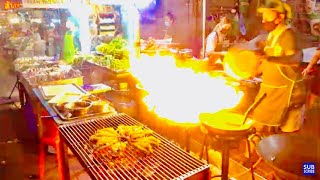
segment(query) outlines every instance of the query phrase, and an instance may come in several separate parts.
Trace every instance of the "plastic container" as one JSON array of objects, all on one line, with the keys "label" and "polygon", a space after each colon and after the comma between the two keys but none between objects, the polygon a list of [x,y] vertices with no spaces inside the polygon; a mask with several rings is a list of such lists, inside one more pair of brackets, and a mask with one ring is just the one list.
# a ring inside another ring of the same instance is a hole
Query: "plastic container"
[{"label": "plastic container", "polygon": [[83,86],[83,76],[80,77],[67,79],[65,79],[56,81],[42,82],[41,85],[58,85],[71,84],[75,84],[79,86]]}]

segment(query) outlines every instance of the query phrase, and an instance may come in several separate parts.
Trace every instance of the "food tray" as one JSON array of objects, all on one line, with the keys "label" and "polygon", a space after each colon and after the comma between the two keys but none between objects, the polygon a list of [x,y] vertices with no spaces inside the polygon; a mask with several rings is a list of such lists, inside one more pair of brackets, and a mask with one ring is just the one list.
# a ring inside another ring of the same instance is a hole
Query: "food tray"
[{"label": "food tray", "polygon": [[86,115],[77,117],[66,117],[60,112],[56,106],[57,105],[52,105],[53,110],[55,111],[62,120],[67,121],[77,120],[93,117],[98,117],[104,115],[108,115],[115,114],[117,113],[115,109],[114,108],[110,106],[108,112],[98,113],[90,113],[90,109]]},{"label": "food tray", "polygon": [[42,82],[41,85],[56,85],[71,84],[75,84],[79,86],[82,86],[83,84],[83,76],[79,76],[81,77],[77,77],[65,79],[54,81]]},{"label": "food tray", "polygon": [[[46,96],[42,88],[42,85],[41,87],[40,85],[39,90],[42,96],[45,100],[49,100],[55,96]],[[79,91],[85,93],[83,94],[88,94],[85,90],[81,88],[78,84],[72,83],[73,87],[74,86],[79,90],[81,90]],[[61,85],[65,85],[63,84],[58,84]],[[71,91],[70,93],[72,93]]]}]

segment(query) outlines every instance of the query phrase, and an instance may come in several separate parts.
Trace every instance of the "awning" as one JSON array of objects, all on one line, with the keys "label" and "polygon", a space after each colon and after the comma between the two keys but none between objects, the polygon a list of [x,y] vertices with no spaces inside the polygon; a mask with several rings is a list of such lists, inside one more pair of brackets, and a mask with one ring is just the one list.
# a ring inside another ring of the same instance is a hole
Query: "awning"
[{"label": "awning", "polygon": [[23,8],[47,8],[45,9],[52,8],[66,8],[70,7],[71,4],[72,6],[72,3],[76,3],[76,1],[72,0],[22,0],[22,4]]},{"label": "awning", "polygon": [[20,8],[22,5],[22,0],[4,0],[0,1],[0,9],[3,10],[10,10]]}]

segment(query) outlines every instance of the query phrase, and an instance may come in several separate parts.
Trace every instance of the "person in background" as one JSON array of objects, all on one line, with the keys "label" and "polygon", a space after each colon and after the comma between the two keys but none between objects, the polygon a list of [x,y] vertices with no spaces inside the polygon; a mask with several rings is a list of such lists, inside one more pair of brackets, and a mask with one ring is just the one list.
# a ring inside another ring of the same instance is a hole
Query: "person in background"
[{"label": "person in background", "polygon": [[38,23],[32,23],[31,26],[31,39],[30,39],[33,44],[33,50],[34,56],[43,56],[45,55],[46,47],[45,42],[42,37],[41,35],[40,28],[40,24]]},{"label": "person in background", "polygon": [[39,32],[39,24],[37,23],[32,23],[31,26],[31,38],[34,42],[39,41],[41,40],[41,36]]},{"label": "person in background", "polygon": [[264,133],[270,133],[270,127],[279,127],[282,132],[293,132],[299,130],[303,124],[305,108],[306,92],[306,87],[302,78],[301,71],[299,71],[299,66],[302,59],[302,52],[297,47],[296,38],[292,29],[286,24],[287,20],[292,18],[291,6],[279,0],[269,0],[265,3],[266,7],[258,9],[258,12],[262,14],[262,20],[263,26],[269,33],[266,41],[264,44],[263,55],[259,58],[263,59],[260,66],[262,82],[260,88],[260,89],[255,101],[258,103],[254,110],[253,108],[252,119],[257,122],[256,126],[258,131]]},{"label": "person in background", "polygon": [[224,47],[224,44],[223,44],[227,34],[228,34],[231,29],[231,21],[230,19],[226,17],[222,17],[220,21],[215,27],[211,33],[207,36],[206,41],[206,45],[205,50],[206,56],[210,56],[213,52],[220,52],[227,49]]},{"label": "person in background", "polygon": [[23,35],[24,36],[30,36],[32,34],[31,29],[31,24],[28,22],[24,21],[20,23],[21,25],[21,32]]},{"label": "person in background", "polygon": [[319,60],[320,62],[320,47],[319,47],[314,55],[311,60],[307,67],[303,70],[302,74],[305,76],[306,76],[310,73],[313,68],[318,62]]},{"label": "person in background", "polygon": [[164,32],[163,39],[172,39],[173,41],[173,37],[175,33],[173,25],[174,21],[175,23],[175,18],[173,14],[169,12],[164,16],[164,30],[163,30]]},{"label": "person in background", "polygon": [[226,51],[228,47],[228,43],[226,44],[225,42],[227,34],[230,32],[232,26],[231,21],[228,17],[225,16],[220,19],[220,21],[215,27],[212,32],[208,35],[206,39],[205,50],[205,55],[201,57],[208,57],[209,59],[209,66],[215,66],[217,60],[221,59],[223,55],[223,51]]},{"label": "person in background", "polygon": [[244,18],[240,12],[239,11],[239,7],[237,6],[235,6],[231,11],[233,17],[231,18],[232,22],[231,21],[232,26],[229,35],[230,33],[230,39],[234,42],[241,42],[245,40],[246,30],[246,28],[244,24]]},{"label": "person in background", "polygon": [[22,29],[20,25],[18,24],[13,24],[11,29],[12,29],[11,33],[11,37],[19,37],[23,34],[20,32],[22,32],[21,28]]},{"label": "person in background", "polygon": [[[320,76],[320,72],[316,70],[316,73],[312,73],[315,76],[311,79],[310,84],[310,86],[309,86],[311,90],[310,93],[307,98],[307,108],[312,107],[312,106],[316,101],[320,95],[320,86],[319,82]],[[310,62],[306,68],[305,68],[302,73],[304,77],[308,75],[312,72],[314,68],[320,60],[320,47],[319,47],[313,56]]]},{"label": "person in background", "polygon": [[74,55],[79,51],[81,51],[80,36],[79,25],[78,20],[74,17],[69,17],[66,23],[66,26],[68,29],[65,34],[64,36],[63,53],[63,60],[68,64],[72,64],[74,59]]},{"label": "person in background", "polygon": [[47,48],[47,52],[48,56],[54,56],[58,54],[59,54],[60,50],[60,36],[56,29],[55,25],[53,24],[51,24],[48,28],[46,35]]}]

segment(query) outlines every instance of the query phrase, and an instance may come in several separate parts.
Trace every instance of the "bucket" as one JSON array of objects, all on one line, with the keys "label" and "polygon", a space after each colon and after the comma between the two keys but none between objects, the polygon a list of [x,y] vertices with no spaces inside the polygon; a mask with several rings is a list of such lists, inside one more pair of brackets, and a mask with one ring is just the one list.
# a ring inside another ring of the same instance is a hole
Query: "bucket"
[{"label": "bucket", "polygon": [[37,135],[37,126],[36,117],[33,112],[32,107],[29,101],[26,101],[24,115],[26,118],[27,125],[28,131],[32,134]]}]

